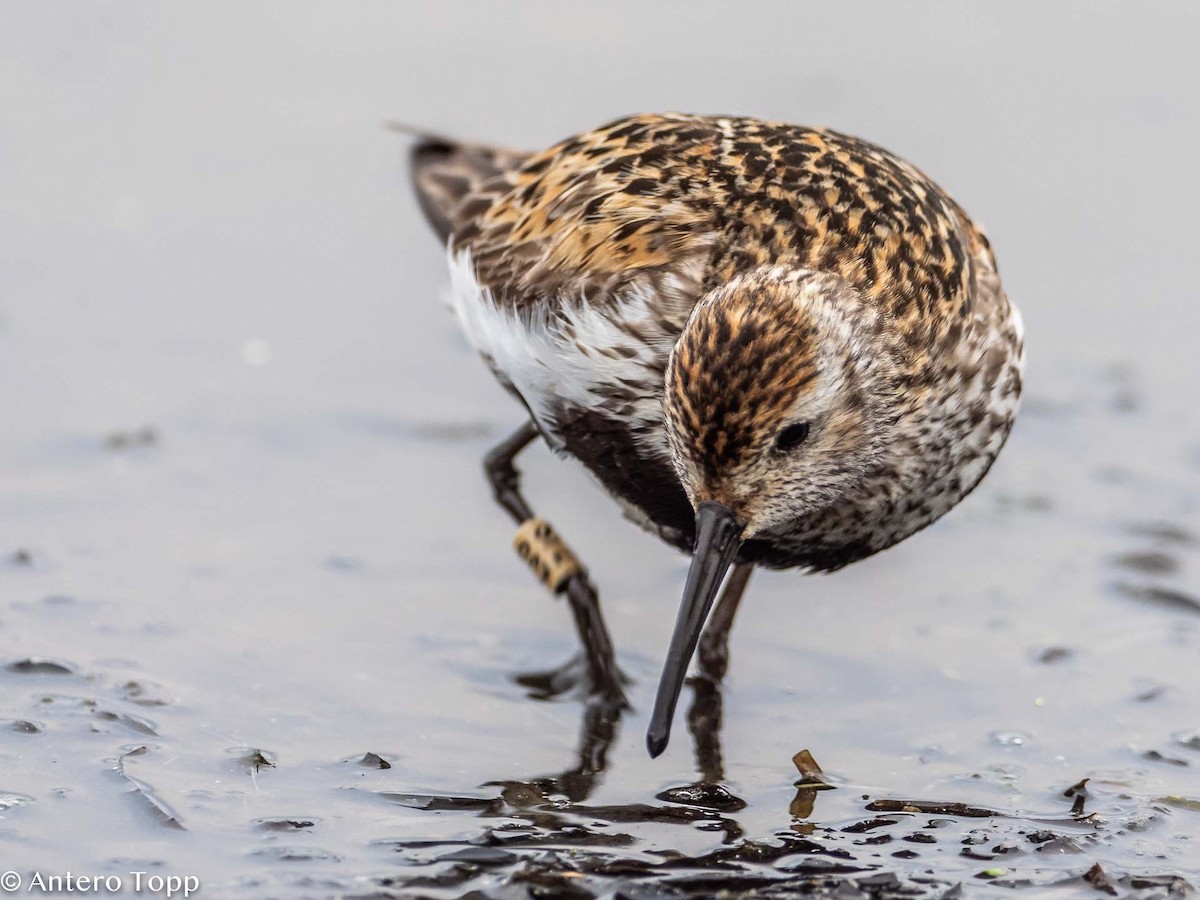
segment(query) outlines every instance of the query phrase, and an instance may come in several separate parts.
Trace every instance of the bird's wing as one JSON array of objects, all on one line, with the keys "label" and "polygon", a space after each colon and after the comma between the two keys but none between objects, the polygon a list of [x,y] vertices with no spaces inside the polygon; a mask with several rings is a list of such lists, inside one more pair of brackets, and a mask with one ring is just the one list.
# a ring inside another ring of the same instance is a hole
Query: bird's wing
[{"label": "bird's wing", "polygon": [[894,318],[923,313],[922,321],[952,324],[970,303],[973,267],[988,256],[953,201],[918,169],[873,144],[828,130],[741,118],[651,114],[627,117],[567,139],[539,153],[524,155],[430,137],[414,150],[414,170],[427,214],[458,252],[469,252],[477,282],[501,305],[520,310],[566,298],[585,298],[594,305],[636,290],[673,299],[676,312],[718,282],[762,265],[785,264],[838,274]]},{"label": "bird's wing", "polygon": [[494,193],[505,193],[511,186],[506,178],[521,167],[533,154],[494,146],[458,141],[393,123],[390,128],[418,138],[410,152],[410,169],[417,197],[428,222],[442,240],[448,240],[456,224],[471,216],[470,201]]},{"label": "bird's wing", "polygon": [[446,234],[456,251],[469,252],[480,284],[500,303],[522,309],[552,298],[572,297],[600,304],[631,285],[676,294],[696,292],[695,272],[706,260],[715,235],[712,206],[696,200],[707,188],[723,135],[711,121],[687,116],[642,115],[626,118],[561,142],[540,153],[524,155],[430,138],[414,150],[414,174],[426,213],[440,233]]}]

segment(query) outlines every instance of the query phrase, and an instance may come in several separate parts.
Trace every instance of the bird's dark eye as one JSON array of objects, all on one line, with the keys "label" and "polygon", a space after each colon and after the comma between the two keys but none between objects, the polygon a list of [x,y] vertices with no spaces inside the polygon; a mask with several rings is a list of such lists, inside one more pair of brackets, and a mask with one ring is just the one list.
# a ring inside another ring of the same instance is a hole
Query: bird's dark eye
[{"label": "bird's dark eye", "polygon": [[806,422],[789,424],[779,432],[775,442],[775,449],[780,452],[788,452],[797,448],[805,442],[809,435],[810,423]]}]

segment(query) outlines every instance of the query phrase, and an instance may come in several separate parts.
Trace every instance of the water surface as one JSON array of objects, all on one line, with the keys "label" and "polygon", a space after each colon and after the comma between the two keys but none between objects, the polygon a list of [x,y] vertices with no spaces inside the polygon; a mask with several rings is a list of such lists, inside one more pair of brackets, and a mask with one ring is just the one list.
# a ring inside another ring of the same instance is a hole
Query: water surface
[{"label": "water surface", "polygon": [[[0,700],[0,870],[197,874],[208,896],[605,894],[635,897],[759,890],[940,897],[960,882],[971,896],[1096,894],[1164,895],[1200,883],[1200,433],[1193,263],[1196,121],[1193,6],[1088,4],[831,8],[610,3],[588,9],[533,2],[467,7],[93,4],[64,15],[40,3],[8,4],[0,36]],[[757,573],[735,629],[720,732],[699,728],[707,768],[728,794],[674,793],[702,777],[681,715],[669,752],[649,761],[642,737],[687,561],[635,530],[580,470],[536,447],[521,458],[530,498],[580,553],[598,581],[635,708],[618,722],[598,721],[575,699],[531,700],[513,674],[562,663],[575,651],[567,612],[524,571],[478,469],[483,452],[519,422],[519,412],[467,350],[438,300],[444,264],[409,195],[401,143],[379,125],[390,118],[531,147],[642,108],[749,113],[834,126],[879,141],[922,165],[987,225],[1029,333],[1028,401],[1009,446],[981,489],[947,519],[902,546],[831,577]],[[835,790],[798,790],[793,755],[808,749]]]}]

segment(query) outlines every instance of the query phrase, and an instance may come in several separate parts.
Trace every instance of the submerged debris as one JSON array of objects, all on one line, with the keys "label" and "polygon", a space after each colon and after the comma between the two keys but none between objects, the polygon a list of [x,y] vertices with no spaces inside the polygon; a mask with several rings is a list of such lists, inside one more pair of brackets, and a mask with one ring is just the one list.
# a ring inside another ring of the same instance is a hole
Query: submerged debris
[{"label": "submerged debris", "polygon": [[1120,567],[1148,575],[1162,576],[1171,575],[1177,572],[1179,568],[1179,564],[1175,557],[1160,551],[1147,551],[1145,552],[1130,552],[1114,558],[1113,562]]},{"label": "submerged debris", "polygon": [[865,806],[868,811],[888,812],[928,813],[973,818],[1000,817],[1007,814],[984,808],[972,806],[958,802],[939,802],[908,800],[885,800],[872,801]]},{"label": "submerged debris", "polygon": [[255,821],[255,825],[259,830],[275,832],[285,832],[303,830],[314,827],[319,820],[315,818],[296,819],[286,818],[262,818]]},{"label": "submerged debris", "polygon": [[157,737],[158,733],[153,722],[142,717],[130,714],[118,713],[102,709],[97,709],[93,711],[94,717],[102,721],[117,723],[137,733],[149,736]]},{"label": "submerged debris", "polygon": [[1142,753],[1142,758],[1152,761],[1164,763],[1180,767],[1185,767],[1189,765],[1188,761],[1183,759],[1166,756],[1156,750],[1150,750]]},{"label": "submerged debris", "polygon": [[1053,646],[1045,649],[1039,654],[1037,658],[1038,662],[1045,664],[1054,664],[1069,659],[1074,655],[1074,651],[1070,648],[1059,646]]},{"label": "submerged debris", "polygon": [[1177,732],[1174,736],[1175,741],[1181,746],[1191,750],[1200,751],[1200,729],[1192,731]]},{"label": "submerged debris", "polygon": [[144,707],[157,707],[167,705],[167,701],[147,695],[147,686],[137,681],[130,680],[121,685],[120,690],[121,696],[128,701]]},{"label": "submerged debris", "polygon": [[1196,613],[1200,613],[1200,600],[1180,590],[1156,585],[1148,585],[1142,586],[1120,583],[1115,587],[1125,596],[1131,599],[1160,606],[1169,610]]},{"label": "submerged debris", "polygon": [[37,657],[29,657],[9,663],[4,667],[7,671],[20,674],[31,674],[70,675],[76,672],[75,667],[68,663]]},{"label": "submerged debris", "polygon": [[150,446],[158,443],[158,434],[154,428],[148,426],[129,431],[113,431],[105,439],[105,446],[111,450],[121,450],[141,446]]},{"label": "submerged debris", "polygon": [[1200,812],[1200,799],[1196,799],[1173,795],[1156,798],[1156,802],[1162,803],[1173,808],[1185,810],[1192,812]]},{"label": "submerged debris", "polygon": [[414,809],[432,811],[475,811],[483,813],[498,813],[504,802],[496,797],[468,797],[402,793],[383,791],[376,794],[393,803]]},{"label": "submerged debris", "polygon": [[178,815],[165,801],[161,799],[150,785],[130,774],[130,767],[151,751],[145,746],[140,746],[123,754],[117,758],[114,769],[118,776],[124,780],[132,790],[152,812],[159,821],[166,827],[179,830],[186,830]]}]

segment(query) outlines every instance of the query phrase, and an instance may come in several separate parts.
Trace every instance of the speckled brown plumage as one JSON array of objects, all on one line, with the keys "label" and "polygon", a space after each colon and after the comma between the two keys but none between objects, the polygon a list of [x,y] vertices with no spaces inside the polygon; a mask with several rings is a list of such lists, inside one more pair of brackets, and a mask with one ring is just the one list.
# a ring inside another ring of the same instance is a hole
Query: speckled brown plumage
[{"label": "speckled brown plumage", "polygon": [[[1019,316],[1004,296],[987,239],[948,195],[915,167],[871,143],[828,130],[744,118],[673,115],[630,116],[530,155],[430,140],[414,151],[414,174],[426,214],[448,242],[456,274],[455,305],[469,337],[502,381],[526,404],[552,447],[581,460],[643,525],[685,550],[692,545],[694,504],[708,498],[729,505],[750,524],[740,557],[770,565],[833,569],[889,546],[944,514],[980,481],[1007,436],[1018,406],[1022,348]],[[789,455],[772,449],[772,439],[801,413],[813,420],[806,446]]]}]

